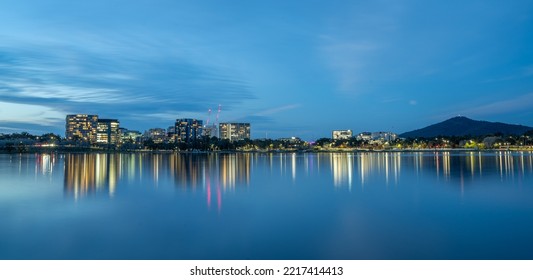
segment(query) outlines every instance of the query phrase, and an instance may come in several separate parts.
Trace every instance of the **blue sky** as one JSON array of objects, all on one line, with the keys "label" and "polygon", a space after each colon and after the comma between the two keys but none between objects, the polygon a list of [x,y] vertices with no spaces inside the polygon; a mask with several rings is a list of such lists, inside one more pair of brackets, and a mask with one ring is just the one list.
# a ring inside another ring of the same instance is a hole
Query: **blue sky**
[{"label": "blue sky", "polygon": [[425,126],[458,115],[464,115],[474,119],[505,122],[533,126],[533,4],[529,1],[359,1],[117,1],[110,0],[74,1],[53,0],[49,1],[2,0],[0,7],[0,132],[28,131],[36,134],[50,132],[64,134],[64,115],[75,113],[97,114],[104,118],[119,118],[123,127],[142,131],[152,127],[169,127],[177,117],[207,119],[208,109],[212,108],[211,123],[221,103],[220,121],[239,121],[252,123],[252,138],[299,136],[307,140],[331,136],[332,129],[351,129],[355,131],[392,131],[400,133]]}]

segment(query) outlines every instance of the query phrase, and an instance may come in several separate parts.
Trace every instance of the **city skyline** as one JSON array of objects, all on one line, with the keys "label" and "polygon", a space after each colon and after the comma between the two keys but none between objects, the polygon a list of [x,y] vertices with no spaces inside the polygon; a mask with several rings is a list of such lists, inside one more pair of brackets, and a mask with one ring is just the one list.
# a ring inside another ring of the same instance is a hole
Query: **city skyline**
[{"label": "city skyline", "polygon": [[533,126],[533,57],[529,51],[533,46],[530,32],[533,28],[533,3],[526,1],[503,3],[495,1],[455,1],[443,3],[428,3],[421,1],[352,1],[289,3],[283,1],[249,3],[245,1],[216,2],[206,1],[191,3],[176,1],[138,2],[114,1],[94,1],[84,3],[56,0],[43,3],[31,1],[3,1],[0,5],[0,75],[0,133],[27,131],[36,134],[50,132],[64,135],[64,115],[86,113],[117,118],[123,127],[144,131],[156,127],[166,127],[180,118],[209,119],[208,110],[212,109],[211,122],[215,119],[215,110],[222,105],[219,122],[232,123],[248,122],[253,125],[252,138],[278,138],[296,136],[309,140],[331,136],[332,130],[405,132],[459,115],[485,120]]},{"label": "city skyline", "polygon": [[138,141],[137,137],[152,141],[155,144],[191,144],[206,137],[209,138],[214,137],[231,142],[251,139],[251,127],[250,123],[217,123],[213,125],[203,125],[203,120],[200,120],[188,118],[176,119],[175,124],[167,129],[161,128],[151,128],[147,130],[142,134],[137,130],[130,128],[120,127],[120,121],[117,119],[107,119],[101,118],[97,115],[79,114],[66,115],[65,122],[65,140],[79,144],[102,145],[107,145],[115,148],[123,144],[131,144],[143,141]]}]

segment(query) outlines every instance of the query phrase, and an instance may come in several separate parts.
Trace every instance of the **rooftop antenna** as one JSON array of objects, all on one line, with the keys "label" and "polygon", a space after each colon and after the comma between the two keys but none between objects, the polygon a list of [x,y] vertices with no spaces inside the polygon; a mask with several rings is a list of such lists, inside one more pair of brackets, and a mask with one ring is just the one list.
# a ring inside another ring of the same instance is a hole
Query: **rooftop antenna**
[{"label": "rooftop antenna", "polygon": [[206,124],[206,127],[209,125],[211,112],[212,111],[209,107],[208,112],[208,116]]},{"label": "rooftop antenna", "polygon": [[219,115],[221,111],[221,104],[219,104],[217,113],[216,118],[215,126],[216,124],[217,126],[219,119]]}]

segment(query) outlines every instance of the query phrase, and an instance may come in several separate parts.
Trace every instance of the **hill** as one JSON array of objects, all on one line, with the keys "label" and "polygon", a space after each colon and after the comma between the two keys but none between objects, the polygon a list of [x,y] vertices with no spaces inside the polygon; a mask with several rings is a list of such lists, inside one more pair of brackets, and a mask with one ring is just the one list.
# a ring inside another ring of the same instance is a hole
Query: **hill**
[{"label": "hill", "polygon": [[447,136],[463,136],[467,135],[478,136],[489,135],[497,133],[501,133],[504,135],[521,135],[530,130],[533,130],[533,128],[528,126],[508,124],[497,122],[493,122],[473,120],[463,116],[459,116],[426,127],[401,134],[400,137],[409,138]]}]

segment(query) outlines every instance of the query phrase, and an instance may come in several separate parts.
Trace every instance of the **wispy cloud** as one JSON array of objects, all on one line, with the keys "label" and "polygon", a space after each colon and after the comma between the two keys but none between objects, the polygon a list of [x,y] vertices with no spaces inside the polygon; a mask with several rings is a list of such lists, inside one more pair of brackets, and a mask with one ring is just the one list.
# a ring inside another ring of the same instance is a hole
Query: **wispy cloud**
[{"label": "wispy cloud", "polygon": [[[28,104],[45,106],[56,113],[94,113],[119,118],[126,122],[133,122],[142,114],[146,123],[161,121],[160,117],[171,117],[164,112],[193,112],[202,113],[208,108],[220,103],[228,109],[255,97],[245,81],[231,75],[227,70],[223,72],[213,66],[196,63],[180,56],[149,54],[144,55],[138,54],[136,50],[132,51],[126,46],[115,46],[111,52],[107,49],[97,52],[90,50],[61,45],[32,45],[19,48],[7,47],[0,43],[0,101],[16,104]],[[124,52],[116,54],[116,48],[121,48]],[[0,121],[7,121],[4,117],[0,117]]]},{"label": "wispy cloud", "polygon": [[288,104],[290,105],[279,106],[281,107],[270,108],[259,112],[254,115],[263,116],[273,115],[281,112],[290,110],[298,108],[302,106],[301,104]]},{"label": "wispy cloud", "polygon": [[[454,108],[448,108],[444,114],[437,116],[437,119],[441,119],[443,118],[450,117],[450,115],[462,115],[470,117],[482,117],[498,115],[502,114],[511,113],[516,114],[522,112],[531,112],[531,108],[533,108],[533,92],[526,94],[501,100],[494,101],[486,103],[471,104],[466,108],[458,108],[455,105]],[[465,105],[460,105],[463,107]]]},{"label": "wispy cloud", "polygon": [[61,127],[64,126],[65,114],[54,110],[48,107],[39,105],[33,105],[4,102],[0,102],[0,124],[3,128],[0,129],[7,131],[25,131],[38,133],[53,132],[58,132],[57,127]]},{"label": "wispy cloud", "polygon": [[239,121],[252,122],[256,125],[260,126],[265,124],[272,125],[276,122],[276,115],[285,112],[293,110],[301,107],[301,104],[287,104],[289,105],[284,105],[276,107],[264,109],[250,114],[246,114],[233,118],[231,116],[225,121]]},{"label": "wispy cloud", "polygon": [[54,127],[50,126],[41,125],[34,123],[9,122],[0,121],[0,129],[3,133],[26,132],[37,135],[49,133],[60,133],[55,131],[54,132]]},{"label": "wispy cloud", "polygon": [[12,127],[0,126],[0,129],[10,131],[20,131],[20,128]]},{"label": "wispy cloud", "polygon": [[524,79],[529,78],[533,76],[533,65],[529,65],[520,69],[519,70],[516,74],[509,75],[502,77],[483,80],[481,83],[491,83],[504,82],[511,81],[519,79]]},{"label": "wispy cloud", "polygon": [[20,99],[28,98],[29,99],[44,99],[61,100],[76,103],[98,103],[121,102],[131,102],[135,100],[126,99],[127,95],[121,94],[118,89],[95,88],[78,86],[72,86],[61,84],[49,84],[35,81],[19,79],[15,81],[0,81],[0,88],[2,91],[4,97],[17,97]]}]

